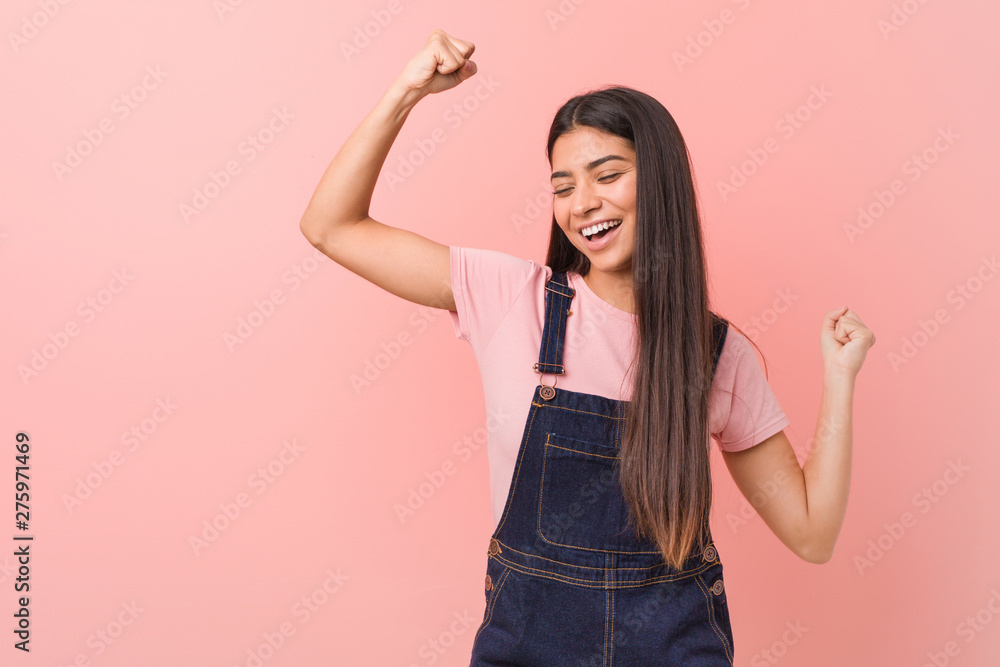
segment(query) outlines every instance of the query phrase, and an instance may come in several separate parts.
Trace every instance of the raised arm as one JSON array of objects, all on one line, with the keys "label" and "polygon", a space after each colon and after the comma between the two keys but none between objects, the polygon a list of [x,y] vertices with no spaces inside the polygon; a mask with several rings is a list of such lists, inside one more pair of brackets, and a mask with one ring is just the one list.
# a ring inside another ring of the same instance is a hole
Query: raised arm
[{"label": "raised arm", "polygon": [[410,61],[372,110],[348,138],[327,168],[300,221],[300,230],[310,243],[339,264],[391,293],[418,304],[449,310],[456,309],[450,282],[450,262],[449,247],[412,232],[383,224],[370,217],[369,209],[374,188],[387,155],[410,111],[426,95],[450,89],[477,73],[476,65],[469,59],[475,48],[472,43],[457,39],[440,30],[434,30],[424,45]]},{"label": "raised arm", "polygon": [[852,429],[853,398],[856,378],[868,350],[875,343],[875,336],[850,309],[842,309],[826,312],[821,334],[821,345],[824,362],[823,390],[815,434],[809,455],[801,468],[783,430],[754,446],[739,452],[723,452],[723,458],[738,487],[773,533],[794,553],[807,562],[821,564],[830,560],[845,517],[848,500],[853,442]]}]

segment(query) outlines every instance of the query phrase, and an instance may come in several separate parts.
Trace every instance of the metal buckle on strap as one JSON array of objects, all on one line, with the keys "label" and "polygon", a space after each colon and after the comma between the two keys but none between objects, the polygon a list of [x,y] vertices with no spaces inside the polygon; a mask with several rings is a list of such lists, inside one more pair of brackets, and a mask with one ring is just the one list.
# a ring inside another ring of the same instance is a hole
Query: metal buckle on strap
[{"label": "metal buckle on strap", "polygon": [[540,395],[544,400],[551,400],[555,395],[555,387],[558,375],[559,374],[553,373],[555,379],[552,386],[543,384],[543,372],[538,369],[538,364],[537,362],[533,365],[533,369],[538,373],[540,378],[539,382],[541,386]]}]

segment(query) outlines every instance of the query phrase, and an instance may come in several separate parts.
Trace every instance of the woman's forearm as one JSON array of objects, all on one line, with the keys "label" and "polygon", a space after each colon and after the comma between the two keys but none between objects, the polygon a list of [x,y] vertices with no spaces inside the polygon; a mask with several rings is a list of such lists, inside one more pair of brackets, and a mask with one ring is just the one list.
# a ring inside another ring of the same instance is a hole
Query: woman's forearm
[{"label": "woman's forearm", "polygon": [[812,446],[803,468],[806,490],[806,499],[811,547],[818,562],[824,562],[830,558],[845,517],[849,493],[852,451],[852,417],[855,374],[834,370],[825,373],[819,416]]},{"label": "woman's forearm", "polygon": [[337,223],[358,221],[368,216],[372,196],[378,177],[389,151],[409,113],[423,95],[419,92],[404,88],[397,80],[392,84],[369,114],[347,139],[325,171],[300,221],[300,230],[311,241],[323,238],[328,230]]}]

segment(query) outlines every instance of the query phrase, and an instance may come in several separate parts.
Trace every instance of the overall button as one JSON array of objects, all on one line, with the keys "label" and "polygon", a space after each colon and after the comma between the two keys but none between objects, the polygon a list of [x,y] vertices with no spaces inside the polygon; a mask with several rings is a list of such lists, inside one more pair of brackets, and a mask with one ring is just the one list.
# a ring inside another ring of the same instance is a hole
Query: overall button
[{"label": "overall button", "polygon": [[723,581],[720,579],[715,582],[712,587],[712,592],[717,596],[722,594],[724,587]]},{"label": "overall button", "polygon": [[489,555],[495,555],[500,552],[499,543],[496,539],[491,539],[488,552]]},{"label": "overall button", "polygon": [[485,578],[485,587],[486,591],[490,591],[492,588],[492,581],[490,575],[487,574]]},{"label": "overall button", "polygon": [[555,394],[555,389],[551,386],[543,385],[540,390],[540,396],[545,400],[549,400],[553,398]]},{"label": "overall button", "polygon": [[709,545],[705,550],[703,554],[703,559],[709,562],[716,560],[717,556],[717,550],[713,545]]}]

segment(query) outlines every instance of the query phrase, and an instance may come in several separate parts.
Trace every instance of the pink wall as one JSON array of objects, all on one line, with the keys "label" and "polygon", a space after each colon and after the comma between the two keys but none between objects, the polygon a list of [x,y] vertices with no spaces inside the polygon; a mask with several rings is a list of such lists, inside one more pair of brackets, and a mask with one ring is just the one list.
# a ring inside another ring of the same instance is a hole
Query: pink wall
[{"label": "pink wall", "polygon": [[[475,359],[446,316],[396,298],[314,252],[298,230],[299,218],[329,160],[434,27],[476,44],[477,78],[417,105],[390,154],[372,205],[373,217],[447,244],[491,248],[543,262],[550,212],[531,210],[546,186],[545,135],[555,108],[578,91],[613,82],[653,93],[674,114],[691,148],[702,200],[715,300],[764,350],[769,378],[791,421],[787,434],[803,458],[815,429],[821,386],[818,334],[823,312],[848,303],[879,337],[857,382],[852,497],[833,561],[819,567],[799,560],[750,512],[716,451],[713,532],[724,556],[739,665],[988,665],[1000,657],[996,391],[1000,284],[997,274],[997,6],[989,2],[846,1],[837,3],[524,1],[513,3],[410,2],[74,2],[13,0],[4,8],[4,214],[0,220],[2,466],[0,488],[7,514],[0,559],[1,663],[52,665],[465,665],[483,609],[482,577],[491,524],[485,447],[465,459],[453,448],[463,437],[482,437],[486,417]],[[17,431],[30,433],[30,658],[13,649],[16,569],[12,498]],[[450,464],[456,469],[405,522],[396,517],[410,490]],[[353,382],[404,332],[411,338],[361,386]],[[746,164],[748,173],[724,196],[719,187]],[[430,136],[444,137],[429,153],[410,157]]]}]

